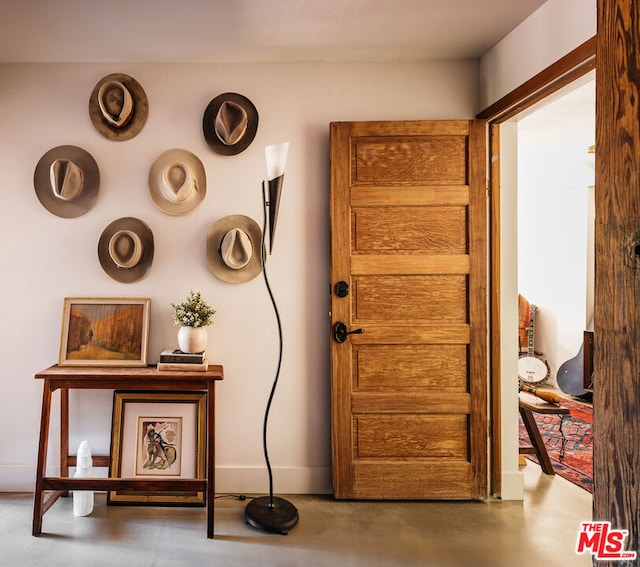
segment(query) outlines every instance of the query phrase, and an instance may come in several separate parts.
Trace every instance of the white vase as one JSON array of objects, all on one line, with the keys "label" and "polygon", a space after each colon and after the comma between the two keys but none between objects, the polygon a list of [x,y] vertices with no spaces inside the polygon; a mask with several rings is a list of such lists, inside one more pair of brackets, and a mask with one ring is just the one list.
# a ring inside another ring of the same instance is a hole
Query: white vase
[{"label": "white vase", "polygon": [[178,331],[178,345],[180,350],[187,353],[198,353],[203,351],[206,349],[208,338],[208,332],[206,327],[195,327],[181,326]]}]

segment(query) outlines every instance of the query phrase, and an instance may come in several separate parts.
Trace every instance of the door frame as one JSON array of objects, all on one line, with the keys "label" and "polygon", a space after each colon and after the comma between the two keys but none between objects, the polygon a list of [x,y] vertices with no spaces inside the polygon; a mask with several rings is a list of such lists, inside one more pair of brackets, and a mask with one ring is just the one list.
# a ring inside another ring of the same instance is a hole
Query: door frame
[{"label": "door frame", "polygon": [[500,496],[503,490],[502,451],[502,404],[512,404],[512,399],[505,399],[501,371],[505,357],[514,356],[502,349],[502,331],[504,314],[500,307],[505,300],[501,292],[502,275],[500,270],[501,254],[500,232],[501,228],[500,183],[500,133],[501,125],[520,114],[525,110],[595,69],[596,63],[596,36],[593,36],[575,49],[506,95],[479,113],[476,118],[485,120],[488,126],[489,174],[489,291],[490,381],[489,387],[491,435],[491,465],[490,490],[493,495]]}]

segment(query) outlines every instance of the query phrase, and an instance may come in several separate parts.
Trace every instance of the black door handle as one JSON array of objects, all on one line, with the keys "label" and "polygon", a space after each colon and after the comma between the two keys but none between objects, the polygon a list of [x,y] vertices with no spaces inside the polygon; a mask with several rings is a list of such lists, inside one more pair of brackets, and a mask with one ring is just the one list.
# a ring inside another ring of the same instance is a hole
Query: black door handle
[{"label": "black door handle", "polygon": [[355,334],[362,334],[365,332],[364,329],[359,328],[352,331],[348,331],[345,322],[337,322],[334,326],[334,338],[338,343],[342,343],[346,341],[348,335]]}]

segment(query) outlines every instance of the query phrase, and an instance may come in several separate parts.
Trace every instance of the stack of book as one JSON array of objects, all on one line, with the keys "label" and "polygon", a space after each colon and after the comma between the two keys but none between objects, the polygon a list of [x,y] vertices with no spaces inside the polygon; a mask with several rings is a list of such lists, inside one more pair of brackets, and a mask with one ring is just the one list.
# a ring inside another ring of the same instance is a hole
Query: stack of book
[{"label": "stack of book", "polygon": [[161,352],[160,361],[157,366],[158,370],[173,371],[206,371],[208,368],[208,362],[205,356],[205,352],[195,353],[186,353],[178,349],[167,348]]}]

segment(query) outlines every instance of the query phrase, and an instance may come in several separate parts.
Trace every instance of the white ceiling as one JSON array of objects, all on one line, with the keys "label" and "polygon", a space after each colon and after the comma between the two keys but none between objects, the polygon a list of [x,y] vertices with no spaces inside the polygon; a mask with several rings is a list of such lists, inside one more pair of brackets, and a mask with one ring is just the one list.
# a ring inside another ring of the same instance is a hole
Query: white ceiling
[{"label": "white ceiling", "polygon": [[101,0],[0,0],[0,63],[51,62],[184,62],[416,60],[463,58],[478,58],[543,4],[547,0]]}]

